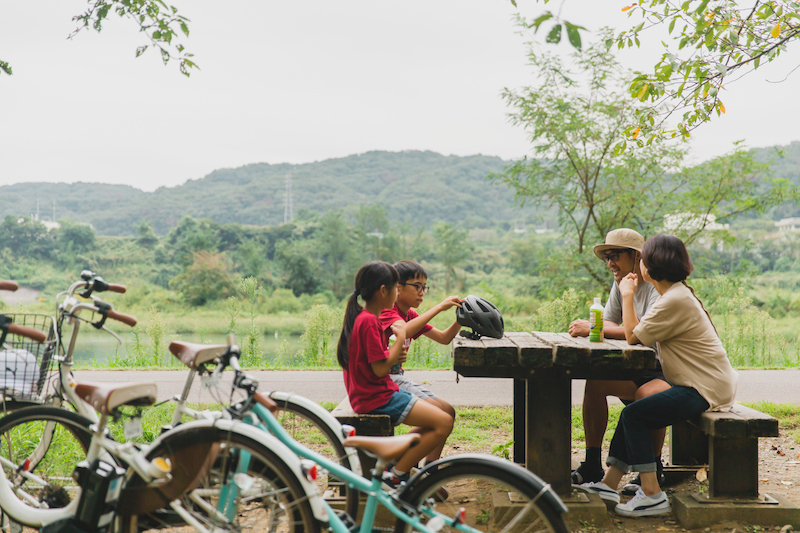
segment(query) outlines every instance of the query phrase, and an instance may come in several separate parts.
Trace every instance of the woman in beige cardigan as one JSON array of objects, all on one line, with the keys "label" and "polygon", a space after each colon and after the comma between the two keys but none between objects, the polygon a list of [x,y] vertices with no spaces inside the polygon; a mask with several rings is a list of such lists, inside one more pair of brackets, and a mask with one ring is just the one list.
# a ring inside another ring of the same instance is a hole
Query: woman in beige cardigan
[{"label": "woman in beige cardigan", "polygon": [[[694,417],[707,410],[727,410],[733,404],[738,376],[732,368],[711,319],[694,292],[684,281],[694,269],[684,244],[678,237],[661,234],[649,238],[642,249],[641,270],[643,279],[653,284],[660,296],[641,321],[637,320],[633,305],[633,297],[637,284],[636,275],[629,275],[620,281],[619,286],[623,302],[623,321],[627,343],[658,344],[663,373],[668,383],[662,392],[637,400],[624,408],[611,443],[607,463],[609,468],[601,482],[581,485],[585,490],[599,494],[604,500],[616,503],[615,512],[628,516],[651,516],[670,512],[669,500],[658,484],[651,432]],[[631,470],[640,472],[641,488],[629,502],[621,504],[617,488],[623,475]]]}]

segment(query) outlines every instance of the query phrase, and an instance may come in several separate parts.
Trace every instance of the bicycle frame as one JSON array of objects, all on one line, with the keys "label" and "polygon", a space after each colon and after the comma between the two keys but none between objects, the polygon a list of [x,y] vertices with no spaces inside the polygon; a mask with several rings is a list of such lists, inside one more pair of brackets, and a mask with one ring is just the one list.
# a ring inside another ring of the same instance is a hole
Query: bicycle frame
[{"label": "bicycle frame", "polygon": [[[248,409],[253,416],[242,418],[246,422],[258,426],[277,436],[294,453],[312,460],[327,470],[334,472],[336,476],[347,482],[349,487],[368,495],[361,523],[358,529],[359,533],[372,533],[374,521],[379,503],[401,520],[412,526],[416,530],[425,533],[437,533],[424,525],[420,518],[409,513],[398,506],[403,504],[382,488],[381,478],[377,476],[368,479],[305,447],[290,436],[268,409],[254,402]],[[329,517],[330,527],[335,533],[353,533],[324,499],[322,499]],[[454,526],[465,533],[483,533],[460,522]],[[429,517],[439,516],[451,523],[454,518],[429,509]]]},{"label": "bicycle frame", "polygon": [[[317,485],[307,480],[296,455],[276,438],[260,429],[237,420],[199,420],[186,423],[161,435],[149,445],[138,448],[133,442],[119,443],[105,436],[105,425],[93,426],[93,434],[86,458],[90,463],[98,458],[105,458],[109,463],[118,458],[117,462],[130,466],[126,479],[135,473],[147,483],[159,483],[148,471],[149,462],[147,454],[168,439],[174,438],[184,432],[213,427],[226,431],[235,432],[262,443],[278,456],[295,475],[300,482],[311,506],[314,515],[323,525],[335,513],[328,507],[318,489]],[[5,514],[18,523],[37,528],[74,516],[78,503],[80,492],[66,507],[49,509],[33,509],[23,504],[15,494],[9,480],[4,476],[0,483],[0,506]],[[201,533],[211,533],[204,525],[196,520],[181,505],[178,499],[169,504],[185,521],[193,526]],[[39,478],[35,475],[23,471],[19,474],[35,482]],[[202,494],[191,498],[205,507],[207,511],[211,510],[205,502],[200,502]],[[3,461],[2,467],[16,469],[17,465]],[[238,492],[239,488],[232,484],[233,490]]]}]

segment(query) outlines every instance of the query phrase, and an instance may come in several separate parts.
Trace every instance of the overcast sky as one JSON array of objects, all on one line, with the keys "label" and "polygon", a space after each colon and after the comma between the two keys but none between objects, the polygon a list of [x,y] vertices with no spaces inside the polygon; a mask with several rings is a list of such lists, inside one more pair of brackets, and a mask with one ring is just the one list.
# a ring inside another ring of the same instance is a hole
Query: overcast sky
[{"label": "overcast sky", "polygon": [[[237,1],[177,0],[172,1],[191,22],[191,35],[185,43],[202,69],[185,78],[174,63],[165,67],[153,50],[135,59],[135,47],[144,43],[131,22],[112,17],[101,34],[86,30],[70,41],[66,38],[75,26],[70,17],[85,10],[84,0],[0,0],[0,59],[12,63],[13,76],[0,75],[0,186],[24,181],[125,183],[148,191],[202,177],[216,169],[255,163],[305,163],[375,150],[427,150],[456,155],[496,155],[506,159],[522,157],[530,150],[523,129],[509,125],[500,91],[537,82],[526,62],[524,40],[516,31],[511,17],[516,10],[508,0]],[[800,70],[783,83],[775,84],[800,63],[796,45],[794,53],[734,84],[723,98],[728,114],[693,133],[693,158],[700,160],[727,152],[734,140],[745,139],[752,148],[800,140],[797,124],[800,116]],[[627,22],[620,9],[631,0],[565,0],[564,17],[593,29]],[[629,68],[654,64],[659,47],[619,57]],[[519,12],[529,17],[559,6],[557,0],[546,5],[518,0]]]}]

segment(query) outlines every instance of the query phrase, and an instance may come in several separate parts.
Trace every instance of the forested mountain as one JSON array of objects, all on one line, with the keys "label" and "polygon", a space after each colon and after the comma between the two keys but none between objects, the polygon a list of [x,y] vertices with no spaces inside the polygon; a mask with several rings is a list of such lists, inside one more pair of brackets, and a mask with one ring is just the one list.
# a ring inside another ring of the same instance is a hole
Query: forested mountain
[{"label": "forested mountain", "polygon": [[31,183],[0,187],[0,216],[35,214],[37,198],[40,206],[40,220],[50,220],[53,199],[57,218],[91,223],[100,235],[132,235],[142,219],[149,221],[157,234],[166,234],[185,214],[197,218],[209,218],[221,224],[277,225],[284,221],[286,175],[291,175],[293,209],[296,217],[303,210],[324,213],[334,209],[352,213],[365,204],[385,206],[391,223],[427,227],[436,221],[453,222],[468,228],[480,228],[504,222],[521,221],[534,222],[535,214],[531,208],[514,208],[514,195],[505,185],[488,182],[485,177],[490,173],[502,171],[507,162],[499,158],[478,155],[469,157],[445,156],[431,152],[405,152],[374,152],[300,165],[259,163],[232,169],[219,169],[202,178],[174,187],[163,187],[149,193],[127,186],[82,183],[70,184]]},{"label": "forested mountain", "polygon": [[[164,235],[186,214],[198,219],[209,218],[221,224],[232,223],[263,226],[281,224],[284,218],[286,176],[290,174],[295,218],[305,210],[320,213],[338,210],[353,214],[363,205],[379,205],[385,208],[392,224],[404,224],[427,228],[437,221],[453,223],[468,229],[515,223],[541,224],[543,220],[532,207],[516,208],[513,193],[507,186],[486,180],[488,174],[501,172],[508,162],[496,157],[480,156],[444,156],[430,151],[374,152],[300,165],[258,163],[235,168],[215,170],[205,177],[174,187],[162,187],[153,192],[145,192],[130,186],[89,183],[25,183],[0,187],[0,220],[9,214],[27,216],[35,213],[38,199],[41,220],[49,220],[55,200],[56,218],[91,223],[100,235],[133,235],[141,220],[148,220],[157,234]],[[776,158],[773,148],[755,149],[757,160],[771,161],[775,175],[800,186],[800,141],[781,147],[784,157]],[[793,204],[774,208],[768,215],[775,219],[800,215],[800,208]],[[543,218],[554,228],[555,218],[551,215]]]}]

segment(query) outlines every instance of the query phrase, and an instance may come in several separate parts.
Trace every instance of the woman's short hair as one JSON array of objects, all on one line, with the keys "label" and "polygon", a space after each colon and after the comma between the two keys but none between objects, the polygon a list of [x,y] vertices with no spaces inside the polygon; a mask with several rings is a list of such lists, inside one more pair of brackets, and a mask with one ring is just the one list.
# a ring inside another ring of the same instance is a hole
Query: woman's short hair
[{"label": "woman's short hair", "polygon": [[671,282],[679,282],[685,280],[693,270],[693,266],[684,243],[678,238],[672,235],[660,234],[651,237],[646,241],[642,249],[642,260],[648,271],[649,277],[657,281],[667,280]]}]

